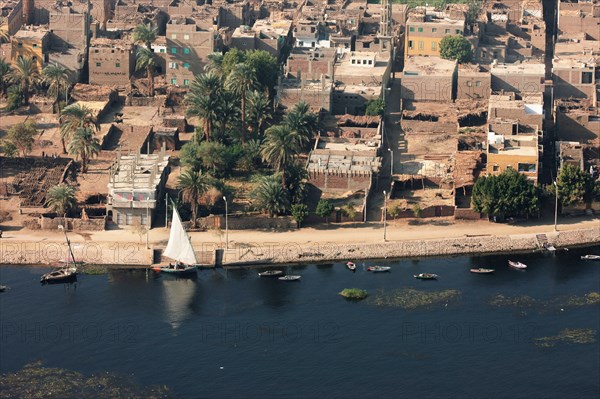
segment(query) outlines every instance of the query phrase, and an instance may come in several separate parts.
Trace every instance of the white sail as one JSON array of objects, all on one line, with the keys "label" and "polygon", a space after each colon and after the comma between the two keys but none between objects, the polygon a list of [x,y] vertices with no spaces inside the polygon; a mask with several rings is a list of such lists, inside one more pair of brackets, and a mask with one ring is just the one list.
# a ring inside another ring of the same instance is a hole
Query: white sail
[{"label": "white sail", "polygon": [[173,207],[173,215],[169,239],[167,246],[162,254],[183,264],[192,265],[196,265],[197,263],[196,256],[189,237],[183,226],[181,219],[175,207]]}]

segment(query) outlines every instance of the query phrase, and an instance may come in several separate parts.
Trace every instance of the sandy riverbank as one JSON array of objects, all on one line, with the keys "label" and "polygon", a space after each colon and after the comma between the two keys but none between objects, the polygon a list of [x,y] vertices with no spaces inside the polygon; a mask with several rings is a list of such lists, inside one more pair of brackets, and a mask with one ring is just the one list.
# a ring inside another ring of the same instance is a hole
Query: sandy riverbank
[{"label": "sandy riverbank", "polygon": [[[516,234],[490,234],[473,224],[465,231],[465,225],[448,229],[446,225],[431,230],[423,238],[414,232],[402,232],[402,239],[398,239],[399,231],[392,231],[393,240],[384,243],[381,239],[380,230],[377,226],[367,227],[345,227],[329,231],[265,232],[230,232],[230,243],[228,251],[220,235],[216,241],[210,241],[211,233],[192,233],[193,241],[201,263],[213,265],[218,257],[222,266],[236,266],[393,258],[513,252],[518,251],[530,251],[540,248],[535,232],[506,227],[501,231]],[[163,249],[166,242],[166,231],[155,231],[148,249],[128,232],[101,232],[91,235],[72,235],[73,248],[76,259],[100,266],[133,267],[147,267],[153,264],[154,249]],[[66,257],[66,245],[60,241],[61,236],[47,233],[37,241],[34,236],[16,235],[0,241],[0,264],[19,265],[49,265],[56,264]],[[580,245],[600,245],[600,223],[582,224],[560,232],[546,232],[549,243],[558,248]],[[116,241],[106,240],[111,233]],[[353,231],[352,238],[346,236]],[[422,236],[425,229],[419,229]],[[222,251],[222,257],[215,254]]]}]

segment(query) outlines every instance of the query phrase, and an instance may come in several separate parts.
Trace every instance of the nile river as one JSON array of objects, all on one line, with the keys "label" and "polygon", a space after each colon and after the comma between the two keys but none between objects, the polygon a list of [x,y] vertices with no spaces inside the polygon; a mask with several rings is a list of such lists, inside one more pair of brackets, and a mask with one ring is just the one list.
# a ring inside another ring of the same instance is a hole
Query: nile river
[{"label": "nile river", "polygon": [[[26,364],[41,360],[43,365],[90,374],[109,372],[132,377],[141,386],[168,386],[173,397],[246,398],[376,398],[600,398],[600,305],[587,302],[590,293],[600,292],[600,263],[579,260],[582,253],[600,253],[600,247],[548,254],[511,255],[530,266],[523,272],[507,268],[507,256],[436,258],[365,263],[393,266],[391,273],[372,274],[364,270],[361,262],[354,274],[340,264],[287,267],[287,273],[303,275],[301,282],[287,282],[257,277],[256,269],[200,271],[196,280],[176,279],[147,272],[118,270],[105,275],[81,275],[75,285],[40,286],[39,277],[48,268],[0,267],[0,283],[12,287],[0,296],[0,374],[18,372]],[[362,302],[348,302],[336,293],[351,286],[367,290],[370,296]],[[421,295],[450,292],[452,296],[421,307]],[[496,268],[494,275],[474,275],[467,270],[476,266]],[[438,273],[438,281],[419,281],[412,276],[422,272]],[[573,340],[569,331],[583,334]]]}]

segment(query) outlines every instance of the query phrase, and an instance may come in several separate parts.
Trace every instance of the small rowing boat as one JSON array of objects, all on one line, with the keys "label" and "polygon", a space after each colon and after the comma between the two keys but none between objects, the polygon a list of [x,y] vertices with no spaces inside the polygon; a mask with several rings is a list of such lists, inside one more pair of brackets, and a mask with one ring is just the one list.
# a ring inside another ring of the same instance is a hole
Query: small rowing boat
[{"label": "small rowing boat", "polygon": [[0,286],[0,292],[2,292],[7,291],[5,290],[9,287],[1,285]]},{"label": "small rowing boat", "polygon": [[518,269],[525,269],[528,267],[525,264],[517,261],[513,261],[509,260],[508,261],[509,266]]},{"label": "small rowing boat", "polygon": [[355,263],[349,261],[349,262],[346,263],[346,267],[350,270],[354,271],[356,270],[356,266]]},{"label": "small rowing boat", "polygon": [[300,275],[285,275],[287,276],[278,277],[278,280],[285,281],[298,281],[302,278],[301,277]]},{"label": "small rowing boat", "polygon": [[588,255],[581,256],[581,259],[584,260],[589,260],[600,261],[600,255],[592,255],[588,254]]},{"label": "small rowing boat", "polygon": [[259,272],[258,275],[260,277],[277,277],[283,275],[283,271],[279,270],[267,270],[269,271]]},{"label": "small rowing boat", "polygon": [[71,282],[76,280],[77,273],[76,268],[72,267],[66,267],[44,274],[39,281],[43,284],[50,283]]},{"label": "small rowing boat", "polygon": [[429,273],[421,273],[413,276],[418,279],[429,280],[433,280],[437,279],[438,275],[437,274]]},{"label": "small rowing boat", "polygon": [[495,269],[479,268],[473,268],[469,270],[471,273],[482,274],[487,274],[494,273]]},{"label": "small rowing boat", "polygon": [[367,268],[367,271],[374,272],[374,273],[381,272],[389,272],[391,268],[392,267],[380,266],[371,266]]}]

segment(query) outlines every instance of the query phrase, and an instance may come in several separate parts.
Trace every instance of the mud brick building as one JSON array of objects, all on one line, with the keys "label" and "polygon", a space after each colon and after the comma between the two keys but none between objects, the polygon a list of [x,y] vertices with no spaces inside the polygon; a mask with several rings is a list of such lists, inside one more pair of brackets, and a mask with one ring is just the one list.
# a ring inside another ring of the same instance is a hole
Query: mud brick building
[{"label": "mud brick building", "polygon": [[100,38],[91,40],[89,52],[89,80],[90,84],[126,87],[130,85],[130,81],[135,69],[135,46],[129,40],[115,40]]},{"label": "mud brick building", "polygon": [[453,85],[457,72],[457,62],[443,59],[436,57],[421,57],[417,56],[408,58],[405,65],[402,77],[402,99],[412,101],[441,102],[449,102],[454,98]]}]

